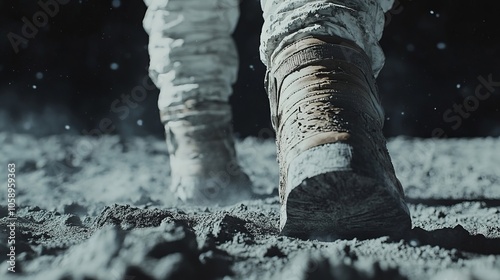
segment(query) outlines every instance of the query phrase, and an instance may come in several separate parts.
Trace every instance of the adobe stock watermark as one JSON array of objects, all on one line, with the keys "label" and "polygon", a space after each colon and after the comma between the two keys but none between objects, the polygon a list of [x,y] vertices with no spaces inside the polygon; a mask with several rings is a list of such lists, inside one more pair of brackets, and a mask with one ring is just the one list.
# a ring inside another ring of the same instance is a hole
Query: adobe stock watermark
[{"label": "adobe stock watermark", "polygon": [[[497,82],[493,80],[492,74],[490,74],[485,78],[481,75],[477,77],[479,84],[475,87],[474,95],[470,95],[464,98],[460,104],[454,103],[452,107],[445,111],[442,116],[445,123],[450,123],[453,130],[456,130],[460,128],[464,119],[468,119],[472,114],[473,112],[477,111],[480,106],[480,103],[490,98],[492,94],[496,91],[496,88],[500,87],[500,81]],[[432,131],[432,137],[437,138],[443,138],[447,137],[445,130],[439,126]]]},{"label": "adobe stock watermark", "polygon": [[28,43],[30,39],[34,39],[38,33],[40,28],[47,26],[49,22],[49,19],[55,17],[60,11],[60,6],[67,4],[71,1],[69,0],[39,0],[37,3],[41,9],[33,14],[31,20],[26,17],[22,17],[23,26],[22,26],[20,34],[12,32],[7,33],[7,37],[15,53],[18,54],[20,51],[19,47]]},{"label": "adobe stock watermark", "polygon": [[[412,181],[406,181],[407,185],[418,185],[421,179],[428,176],[427,174],[431,168],[433,159],[439,151],[436,151],[436,145],[440,139],[446,139],[448,136],[444,127],[435,127],[431,133],[431,137],[425,141],[416,141],[412,146],[411,157],[401,157],[395,162],[394,166],[397,172],[413,172],[412,176],[406,176]],[[495,92],[497,87],[500,87],[500,83],[493,80],[492,74],[489,74],[486,79],[484,76],[477,76],[479,83],[476,87],[474,94],[464,98],[461,103],[455,103],[448,109],[442,115],[444,122],[451,124],[451,129],[456,130],[460,128],[464,120],[472,116],[472,113],[478,110],[480,103],[486,101]],[[415,167],[415,162],[424,164],[418,168]]]},{"label": "adobe stock watermark", "polygon": [[[155,85],[149,82],[149,78],[147,75],[142,78],[141,84],[134,87],[129,94],[121,94],[120,98],[115,99],[110,106],[110,112],[117,114],[120,120],[124,120],[129,117],[131,110],[137,108],[141,102],[145,101],[147,97],[151,91],[156,89]],[[86,136],[95,136],[99,137],[105,134],[113,133],[116,129],[116,127],[113,122],[110,118],[103,118],[98,122],[98,127],[88,131],[83,129],[82,134]]]},{"label": "adobe stock watermark", "polygon": [[[463,120],[468,118],[480,107],[480,103],[487,100],[495,92],[497,87],[500,87],[500,81],[498,82],[494,81],[491,73],[485,78],[479,75],[477,78],[479,82],[475,89],[474,95],[466,96],[461,103],[454,103],[451,108],[447,109],[442,115],[444,122],[451,124],[451,129],[455,130],[459,129],[463,122]],[[413,157],[404,158],[403,160],[399,161],[397,165],[398,169],[411,170],[415,170],[414,165],[415,162],[422,162],[427,164],[421,168],[419,173],[411,177],[417,180],[425,176],[425,173],[430,169],[430,165],[433,157],[436,152],[434,148],[435,142],[440,139],[444,139],[448,137],[444,128],[440,127],[436,127],[432,131],[429,140],[431,144],[426,144],[422,142],[415,142],[412,153]]]},{"label": "adobe stock watermark", "polygon": [[[112,102],[110,106],[110,112],[117,114],[120,120],[124,120],[129,117],[131,110],[137,108],[141,102],[145,101],[150,93],[157,88],[155,85],[149,82],[149,78],[146,74],[142,79],[140,84],[131,89],[130,94],[123,94]],[[99,143],[98,141],[92,141],[86,138],[81,138],[81,140],[76,143],[72,152],[67,154],[63,160],[58,162],[53,166],[51,171],[59,177],[63,176],[64,172],[69,172],[75,165],[74,163],[75,159],[82,159],[90,155]],[[116,131],[117,127],[113,123],[112,119],[108,117],[104,117],[98,122],[97,127],[90,130],[82,130],[81,133],[84,136],[91,136],[99,138],[107,134],[111,134]]]},{"label": "adobe stock watermark", "polygon": [[15,163],[9,163],[7,166],[8,175],[7,182],[7,209],[8,213],[6,218],[8,222],[9,222],[7,226],[8,238],[7,242],[8,246],[7,252],[7,260],[8,266],[7,270],[10,272],[16,272],[16,229],[17,219],[16,188],[17,185],[16,180],[16,167]]}]

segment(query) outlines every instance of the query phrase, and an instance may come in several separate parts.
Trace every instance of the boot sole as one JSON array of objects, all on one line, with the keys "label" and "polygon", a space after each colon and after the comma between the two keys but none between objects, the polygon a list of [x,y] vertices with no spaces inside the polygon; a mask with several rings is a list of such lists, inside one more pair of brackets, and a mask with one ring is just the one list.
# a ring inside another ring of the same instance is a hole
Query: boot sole
[{"label": "boot sole", "polygon": [[[382,184],[371,178],[357,174],[347,166],[340,166],[336,164],[336,170],[307,177],[294,187],[287,188],[287,197],[281,208],[281,234],[302,239],[312,239],[327,240],[359,238],[363,239],[384,236],[400,237],[411,228],[411,221],[408,209],[403,199],[396,190],[396,186]],[[302,161],[300,165],[310,166],[307,161]],[[291,181],[297,182],[297,178]]]}]

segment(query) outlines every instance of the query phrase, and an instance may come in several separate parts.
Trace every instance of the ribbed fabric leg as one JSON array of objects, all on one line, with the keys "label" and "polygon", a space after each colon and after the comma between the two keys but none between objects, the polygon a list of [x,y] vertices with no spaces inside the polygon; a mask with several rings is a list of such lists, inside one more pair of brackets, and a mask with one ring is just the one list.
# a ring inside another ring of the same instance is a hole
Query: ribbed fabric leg
[{"label": "ribbed fabric leg", "polygon": [[283,48],[301,38],[309,36],[336,36],[354,42],[365,51],[371,62],[373,73],[377,76],[384,63],[384,56],[378,42],[381,38],[384,26],[384,15],[392,6],[395,0],[261,0],[261,4],[265,21],[261,36],[261,60],[269,67],[273,66],[269,64],[275,53],[279,53]]},{"label": "ribbed fabric leg", "polygon": [[238,55],[231,35],[236,25],[239,15],[239,0],[145,0],[148,8],[144,21],[144,26],[150,37],[149,47],[150,59],[149,73],[152,79],[160,89],[159,106],[161,117],[165,129],[172,173],[172,190],[182,200],[202,203],[211,201],[224,202],[231,193],[225,190],[236,185],[248,190],[250,185],[248,178],[239,168],[236,158],[231,125],[232,116],[228,100],[232,90],[231,86],[236,81],[238,66]]}]

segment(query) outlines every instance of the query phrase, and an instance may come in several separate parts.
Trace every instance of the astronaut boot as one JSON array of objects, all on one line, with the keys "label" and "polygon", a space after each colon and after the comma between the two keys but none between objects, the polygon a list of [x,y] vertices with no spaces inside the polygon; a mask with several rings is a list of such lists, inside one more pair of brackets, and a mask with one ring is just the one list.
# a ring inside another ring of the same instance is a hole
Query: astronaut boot
[{"label": "astronaut boot", "polygon": [[198,205],[215,204],[228,204],[251,197],[251,181],[238,165],[231,130],[231,112],[228,99],[232,93],[232,85],[236,81],[239,61],[236,47],[231,36],[237,24],[239,15],[239,0],[187,0],[177,1],[155,0],[144,0],[148,7],[144,20],[144,27],[149,36],[150,76],[160,90],[158,104],[166,135],[171,167],[171,190],[182,201]]},{"label": "astronaut boot", "polygon": [[411,228],[411,222],[402,187],[395,174],[382,132],[384,117],[369,59],[364,52],[353,43],[339,38],[314,36],[303,38],[288,46],[275,55],[269,65],[267,83],[273,122],[277,137],[278,157],[280,168],[280,183],[279,188],[281,204],[280,219],[281,234],[306,239],[367,238],[387,235],[396,236]]},{"label": "astronaut boot", "polygon": [[190,204],[203,205],[215,204],[227,205],[251,198],[251,182],[249,178],[242,170],[238,163],[235,150],[231,125],[231,114],[229,104],[212,102],[188,102],[183,105],[162,110],[162,119],[166,120],[165,127],[168,150],[170,155],[171,177],[171,191],[181,200]]}]

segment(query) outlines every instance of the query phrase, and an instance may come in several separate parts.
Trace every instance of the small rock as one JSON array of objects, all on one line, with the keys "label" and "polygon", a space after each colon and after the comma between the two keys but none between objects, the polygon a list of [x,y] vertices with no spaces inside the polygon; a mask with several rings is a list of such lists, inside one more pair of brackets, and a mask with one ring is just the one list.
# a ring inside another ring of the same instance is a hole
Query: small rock
[{"label": "small rock", "polygon": [[287,256],[275,245],[273,245],[269,247],[264,255],[264,257],[274,257],[283,258]]},{"label": "small rock", "polygon": [[64,225],[69,226],[82,226],[82,222],[78,216],[70,215],[64,220]]}]

